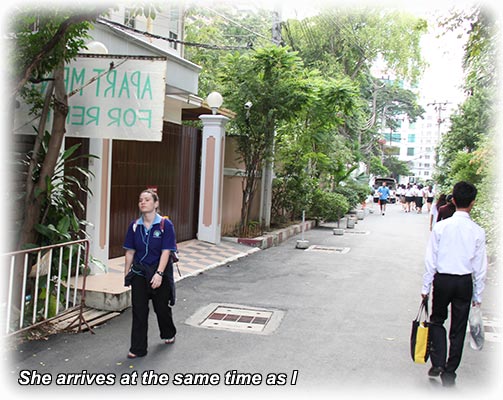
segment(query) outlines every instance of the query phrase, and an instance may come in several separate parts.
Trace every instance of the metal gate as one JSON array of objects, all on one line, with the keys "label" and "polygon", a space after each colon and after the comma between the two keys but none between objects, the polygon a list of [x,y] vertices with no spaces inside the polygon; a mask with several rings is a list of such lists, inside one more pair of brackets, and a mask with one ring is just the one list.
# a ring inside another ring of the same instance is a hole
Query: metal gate
[{"label": "metal gate", "polygon": [[201,143],[201,133],[196,128],[181,126],[165,122],[163,129],[163,142],[113,141],[112,162],[109,252],[109,258],[121,257],[124,253],[123,244],[127,227],[132,220],[138,217],[138,198],[141,191],[147,188],[155,188],[160,198],[160,211],[162,215],[167,216],[173,221],[178,242],[196,238],[198,219]]},{"label": "metal gate", "polygon": [[[12,252],[1,255],[3,276],[8,284],[7,297],[2,296],[0,311],[6,316],[2,320],[1,332],[6,335],[14,334],[50,320],[68,310],[80,306],[82,311],[85,301],[86,280],[89,257],[89,238],[31,249]],[[82,293],[78,296],[79,285]]]}]

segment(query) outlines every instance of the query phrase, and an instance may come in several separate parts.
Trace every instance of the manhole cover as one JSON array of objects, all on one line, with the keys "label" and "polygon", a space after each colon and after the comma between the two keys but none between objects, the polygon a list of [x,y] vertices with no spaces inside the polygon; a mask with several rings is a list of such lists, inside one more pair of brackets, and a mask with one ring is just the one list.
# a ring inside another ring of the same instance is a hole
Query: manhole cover
[{"label": "manhole cover", "polygon": [[309,247],[304,251],[312,251],[323,252],[341,254],[346,254],[351,249],[348,247],[337,247],[329,246],[313,245]]},{"label": "manhole cover", "polygon": [[277,310],[253,307],[245,306],[213,303],[200,310],[185,322],[190,325],[210,329],[214,329],[261,334],[271,334],[278,326],[283,316],[284,312]]}]

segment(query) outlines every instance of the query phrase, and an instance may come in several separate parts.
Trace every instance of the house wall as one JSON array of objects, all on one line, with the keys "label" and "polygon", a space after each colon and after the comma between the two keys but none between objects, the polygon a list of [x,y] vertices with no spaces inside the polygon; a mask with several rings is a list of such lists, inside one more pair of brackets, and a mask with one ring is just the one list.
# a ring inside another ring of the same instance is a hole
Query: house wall
[{"label": "house wall", "polygon": [[[226,137],[224,168],[223,200],[222,205],[222,236],[231,235],[241,220],[242,190],[244,168],[244,164],[237,159],[238,155],[236,151],[236,139],[232,137]],[[259,220],[260,199],[261,193],[260,194],[261,183],[259,178],[257,185],[257,189],[252,204],[252,210],[250,220]]]},{"label": "house wall", "polygon": [[[134,17],[134,28],[141,31],[146,31],[163,37],[183,40],[182,17],[184,8],[183,4],[170,4],[166,2],[161,6],[161,11],[156,13],[156,18],[149,20],[143,16],[138,16]],[[127,11],[131,6],[118,5],[117,7],[111,11],[109,18],[115,22],[127,25],[126,17]],[[169,47],[181,55],[180,44],[174,43],[169,43]]]}]

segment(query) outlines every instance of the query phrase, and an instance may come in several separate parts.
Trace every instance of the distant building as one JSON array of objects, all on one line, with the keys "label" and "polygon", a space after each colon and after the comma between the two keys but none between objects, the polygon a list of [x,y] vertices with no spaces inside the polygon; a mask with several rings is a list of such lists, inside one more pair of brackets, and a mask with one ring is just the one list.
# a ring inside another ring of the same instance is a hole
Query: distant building
[{"label": "distant building", "polygon": [[[379,132],[383,143],[383,151],[386,147],[386,153],[408,163],[412,175],[400,177],[399,183],[418,182],[426,183],[432,179],[437,161],[437,148],[442,136],[450,129],[450,117],[456,110],[458,104],[442,99],[430,99],[421,87],[412,87],[407,83],[400,80],[399,85],[403,88],[417,93],[419,97],[418,102],[426,111],[422,118],[418,118],[415,122],[411,122],[406,115],[398,117],[399,128],[392,132],[381,119]],[[377,64],[373,69],[373,75],[380,78],[388,84],[396,82],[394,75]]]},{"label": "distant building", "polygon": [[406,138],[405,143],[400,153],[400,159],[408,162],[412,175],[419,181],[426,182],[432,179],[438,159],[437,154],[437,147],[442,137],[450,129],[450,117],[454,112],[458,105],[445,101],[429,100],[423,96],[419,102],[426,111],[423,119],[419,118],[416,122],[405,127],[406,131]]}]

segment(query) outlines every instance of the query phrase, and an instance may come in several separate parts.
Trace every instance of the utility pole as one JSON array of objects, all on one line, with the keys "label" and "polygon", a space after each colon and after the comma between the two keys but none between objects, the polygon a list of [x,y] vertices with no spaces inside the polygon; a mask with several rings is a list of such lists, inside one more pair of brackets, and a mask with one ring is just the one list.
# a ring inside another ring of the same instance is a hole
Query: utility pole
[{"label": "utility pole", "polygon": [[439,102],[435,101],[431,103],[426,104],[428,105],[426,106],[433,106],[435,110],[437,113],[437,125],[438,129],[437,134],[437,145],[440,141],[441,135],[441,124],[445,122],[445,118],[442,118],[442,114],[441,116],[442,111],[446,111],[445,105],[450,104],[450,103],[446,101],[444,102]]},{"label": "utility pole", "polygon": [[[266,229],[270,229],[271,220],[272,198],[272,184],[273,176],[274,154],[274,132],[273,137],[268,141],[270,148],[265,151],[267,155],[263,169],[262,176],[260,214],[261,225]],[[277,4],[273,12],[272,35],[272,42],[279,47],[282,43],[281,28],[281,5]]]},{"label": "utility pole", "polygon": [[272,41],[275,45],[280,46],[282,45],[281,24],[281,5],[277,3],[273,12],[272,31]]},{"label": "utility pole", "polygon": [[[428,103],[427,106],[433,106],[435,110],[437,113],[437,128],[438,126],[437,134],[437,138],[436,149],[437,147],[437,150],[441,140],[441,125],[445,122],[445,118],[442,118],[442,111],[446,111],[445,105],[450,104],[448,101],[442,102],[433,101],[432,103]],[[435,162],[436,164],[440,164],[442,162],[440,158],[440,154],[436,152],[435,158]]]}]

